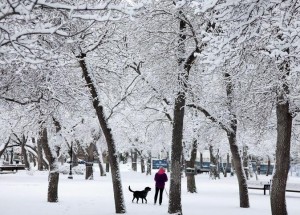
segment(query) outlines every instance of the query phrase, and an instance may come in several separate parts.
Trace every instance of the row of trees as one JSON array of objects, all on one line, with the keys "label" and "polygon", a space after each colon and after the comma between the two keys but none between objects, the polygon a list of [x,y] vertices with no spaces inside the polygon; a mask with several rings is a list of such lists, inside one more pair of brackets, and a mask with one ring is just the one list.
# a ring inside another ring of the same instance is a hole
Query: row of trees
[{"label": "row of trees", "polygon": [[250,208],[246,177],[243,167],[241,149],[248,147],[250,153],[258,153],[258,149],[267,148],[270,156],[276,153],[276,165],[271,192],[271,202],[272,214],[287,214],[285,202],[285,190],[289,166],[291,145],[297,151],[298,126],[293,126],[299,108],[299,31],[299,4],[298,0],[250,1],[213,0],[209,1],[123,1],[95,0],[81,1],[7,0],[0,4],[0,106],[2,148],[13,133],[23,136],[36,137],[46,156],[50,169],[48,201],[58,201],[54,193],[58,186],[57,157],[59,151],[66,151],[72,142],[92,143],[101,129],[109,155],[115,199],[116,213],[126,213],[123,197],[117,154],[129,145],[148,155],[151,149],[171,149],[171,163],[170,196],[168,212],[182,214],[181,197],[181,177],[182,153],[190,160],[189,165],[193,165],[196,150],[205,146],[213,146],[217,143],[230,149],[239,184],[240,198],[240,207]]}]

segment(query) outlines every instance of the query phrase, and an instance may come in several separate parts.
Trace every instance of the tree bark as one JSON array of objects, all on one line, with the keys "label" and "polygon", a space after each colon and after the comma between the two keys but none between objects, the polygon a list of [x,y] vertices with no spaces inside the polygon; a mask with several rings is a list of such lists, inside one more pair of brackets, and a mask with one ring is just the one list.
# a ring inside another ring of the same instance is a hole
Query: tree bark
[{"label": "tree bark", "polygon": [[219,178],[220,180],[219,170],[218,172],[219,165],[218,160],[219,162],[219,158],[218,153],[215,157],[213,150],[213,146],[211,145],[209,146],[210,156],[210,178],[214,179]]},{"label": "tree bark", "polygon": [[267,168],[266,175],[267,177],[270,173],[270,170],[271,166],[270,168],[271,163],[269,155],[268,157]]},{"label": "tree bark", "polygon": [[[29,154],[30,156],[30,162],[33,162],[34,167],[38,166],[37,165],[37,156],[30,152]],[[32,137],[32,143],[35,144],[36,142],[35,143],[35,139],[36,138]],[[36,150],[37,150],[35,146],[31,148],[36,152]]]},{"label": "tree bark", "polygon": [[102,130],[107,144],[110,164],[111,168],[111,172],[114,194],[115,205],[115,209],[116,213],[126,213],[125,204],[123,196],[122,184],[121,181],[119,168],[118,161],[118,157],[115,144],[111,130],[108,125],[104,112],[103,107],[100,103],[100,95],[98,95],[96,88],[90,76],[85,60],[86,54],[82,52],[79,57],[79,61],[82,72],[85,79],[93,100],[93,106],[95,110]]},{"label": "tree bark", "polygon": [[[42,143],[40,138],[42,137],[40,135],[39,138],[37,140],[37,156],[38,170],[41,171],[43,170],[43,154]],[[49,168],[44,167],[47,169]]]},{"label": "tree bark", "polygon": [[200,161],[199,159],[200,164],[200,168],[204,167],[203,166],[203,155],[204,154],[200,153]]},{"label": "tree bark", "polygon": [[[79,165],[78,160],[77,152],[78,151],[74,150],[74,145],[72,145],[72,168],[78,166]],[[71,151],[70,152],[71,154]],[[70,156],[71,158],[71,155]]]},{"label": "tree bark", "polygon": [[167,172],[170,172],[170,162],[171,164],[170,159],[170,155],[168,150],[167,153],[167,159],[166,157],[167,161]]},{"label": "tree bark", "polygon": [[195,175],[197,170],[196,171],[195,164],[197,154],[197,150],[198,144],[196,139],[194,139],[191,152],[190,160],[191,161],[187,162],[187,167],[190,168],[194,168],[195,172],[195,174],[187,174],[187,192],[193,193],[197,193],[197,191],[195,179]]},{"label": "tree bark", "polygon": [[186,28],[187,24],[186,22],[186,18],[181,10],[179,10],[178,15],[181,19],[180,18],[179,28],[178,53],[178,84],[179,90],[175,99],[174,109],[173,128],[172,132],[171,159],[171,165],[169,201],[169,205],[168,212],[171,214],[175,213],[179,215],[183,214],[182,213],[181,196],[181,169],[182,163],[180,159],[183,153],[182,139],[183,135],[183,124],[185,109],[187,84],[188,83],[189,73],[196,59],[195,53],[199,53],[200,50],[196,43],[196,49],[185,59],[185,52]]},{"label": "tree bark", "polygon": [[47,160],[48,160],[50,171],[49,170],[48,183],[48,202],[58,202],[58,189],[59,173],[57,167],[58,167],[57,163],[58,164],[56,156],[52,154],[51,150],[48,143],[47,130],[47,128],[43,127],[39,133],[39,139],[43,148]]},{"label": "tree bark", "polygon": [[23,133],[22,138],[20,143],[21,147],[21,152],[24,160],[24,164],[26,169],[30,170],[30,163],[29,163],[27,151],[25,147],[27,141],[24,134]]},{"label": "tree bark", "polygon": [[106,173],[104,169],[103,164],[104,163],[103,160],[103,155],[100,149],[97,145],[96,143],[95,145],[95,151],[97,155],[97,158],[100,172],[100,176],[106,176]]},{"label": "tree bark", "polygon": [[227,129],[227,137],[229,141],[230,148],[232,155],[233,162],[237,177],[239,186],[240,203],[240,207],[245,208],[250,208],[248,191],[246,176],[243,168],[242,161],[242,160],[237,143],[236,137],[237,131],[237,122],[236,115],[233,109],[233,88],[232,83],[231,76],[229,73],[225,73],[226,89],[228,104],[228,109],[231,114],[230,127],[230,129]]},{"label": "tree bark", "polygon": [[247,181],[248,179],[249,181],[249,163],[248,152],[248,148],[249,147],[245,146],[243,148],[243,165]]},{"label": "tree bark", "polygon": [[240,207],[244,208],[248,208],[250,207],[249,200],[248,191],[247,182],[245,174],[242,163],[242,160],[240,155],[238,146],[236,140],[236,134],[234,133],[229,133],[228,136],[229,143],[230,145],[230,149],[232,154],[232,158],[234,166],[235,171],[237,176],[239,187],[240,203]]},{"label": "tree bark", "polygon": [[109,172],[110,170],[109,157],[108,152],[106,155],[106,164],[105,169],[106,167],[106,172]]},{"label": "tree bark", "polygon": [[141,173],[144,173],[145,171],[145,163],[144,158],[141,154],[140,158],[141,160]]},{"label": "tree bark", "polygon": [[286,202],[285,193],[289,167],[290,157],[290,145],[291,139],[292,121],[292,117],[289,111],[289,102],[284,100],[283,96],[281,96],[278,101],[276,106],[277,122],[277,135],[276,152],[275,171],[273,177],[271,188],[271,195],[270,195],[272,215],[287,215],[288,213],[286,207]]},{"label": "tree bark", "polygon": [[135,149],[131,151],[131,156],[132,170],[136,172],[137,170],[137,150]]},{"label": "tree bark", "polygon": [[226,166],[225,166],[223,174],[224,174],[224,177],[227,177],[227,171],[229,164],[229,159],[230,161],[229,154],[230,153],[227,153],[226,164]]},{"label": "tree bark", "polygon": [[102,157],[101,159],[99,154],[98,163],[100,172],[100,176],[106,176],[106,173],[103,166],[103,162]]},{"label": "tree bark", "polygon": [[[8,152],[10,153],[9,160],[9,164],[13,164],[14,151],[12,147],[11,150]],[[19,160],[22,162],[24,161]]]},{"label": "tree bark", "polygon": [[[168,212],[171,214],[175,214],[182,215],[181,192],[181,168],[182,166],[181,157],[183,153],[182,139],[183,137],[183,125],[185,105],[186,100],[185,95],[186,86],[188,78],[188,72],[184,69],[184,65],[185,57],[184,59],[185,49],[185,44],[186,37],[185,33],[186,29],[186,22],[181,19],[179,24],[179,28],[178,53],[179,56],[178,61],[178,84],[179,90],[175,99],[174,109],[173,126],[172,134],[171,157],[171,167],[170,180],[169,201],[169,205]],[[180,9],[178,13],[181,18],[182,16],[182,12]]]},{"label": "tree bark", "polygon": [[85,163],[86,167],[86,171],[85,178],[87,180],[93,180],[93,171],[94,155],[95,147],[94,143],[91,143],[87,148],[86,165]]},{"label": "tree bark", "polygon": [[146,175],[151,175],[151,167],[152,169],[151,160],[151,152],[148,153],[147,164],[147,168]]},{"label": "tree bark", "polygon": [[174,114],[173,131],[172,138],[171,169],[171,175],[169,197],[169,210],[168,210],[170,214],[182,214],[181,195],[181,165],[182,167],[181,159],[183,147],[182,146],[183,121],[184,117],[184,111],[185,97],[179,93],[176,99],[175,103]]},{"label": "tree bark", "polygon": [[34,164],[33,165],[35,168],[36,164],[36,158],[30,151],[29,154],[29,162]]}]

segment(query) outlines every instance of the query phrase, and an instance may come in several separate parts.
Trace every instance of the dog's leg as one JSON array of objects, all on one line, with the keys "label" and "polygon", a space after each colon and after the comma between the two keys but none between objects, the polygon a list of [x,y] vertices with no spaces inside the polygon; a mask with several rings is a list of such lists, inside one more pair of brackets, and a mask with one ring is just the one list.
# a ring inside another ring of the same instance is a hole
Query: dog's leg
[{"label": "dog's leg", "polygon": [[135,203],[138,203],[139,197],[135,197],[137,198],[137,202]]},{"label": "dog's leg", "polygon": [[134,201],[135,197],[133,197],[132,202]]}]

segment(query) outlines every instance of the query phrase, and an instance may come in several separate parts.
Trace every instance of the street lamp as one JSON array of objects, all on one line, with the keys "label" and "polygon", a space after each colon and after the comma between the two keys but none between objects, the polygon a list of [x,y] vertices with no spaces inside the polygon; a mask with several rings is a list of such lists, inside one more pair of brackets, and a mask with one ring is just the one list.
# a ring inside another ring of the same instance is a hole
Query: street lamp
[{"label": "street lamp", "polygon": [[71,141],[70,154],[70,169],[68,179],[73,179],[72,171],[72,167],[73,161],[72,156],[73,152],[72,147],[72,143]]}]

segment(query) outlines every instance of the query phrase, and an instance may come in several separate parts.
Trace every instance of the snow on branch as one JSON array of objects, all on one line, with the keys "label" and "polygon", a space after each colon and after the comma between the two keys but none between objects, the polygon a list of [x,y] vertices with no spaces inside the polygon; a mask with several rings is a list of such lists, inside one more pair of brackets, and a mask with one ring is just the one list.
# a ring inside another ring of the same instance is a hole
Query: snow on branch
[{"label": "snow on branch", "polygon": [[3,97],[5,96],[0,96],[0,100],[1,99],[12,102],[22,105],[25,105],[33,103],[40,103],[40,102],[43,98],[43,94],[41,94],[41,96],[35,100],[21,101],[18,100],[13,98]]},{"label": "snow on branch", "polygon": [[[140,9],[143,7],[143,4],[139,3],[140,4],[136,3],[126,4],[122,3],[117,5],[111,3],[112,1],[110,0],[103,2],[99,4],[90,4],[84,3],[76,5],[70,5],[63,3],[54,3],[43,0],[38,0],[36,4],[43,7],[51,9],[60,10],[65,10],[70,11],[71,14],[75,12],[90,11],[108,11],[110,10],[120,12],[131,16],[135,13],[133,12]],[[77,16],[78,18],[81,16]]]},{"label": "snow on branch", "polygon": [[213,122],[218,124],[222,129],[228,133],[229,132],[233,132],[230,129],[221,122],[219,121],[214,117],[205,109],[200,106],[198,106],[194,104],[189,104],[185,106],[190,107],[195,109],[201,112],[205,115],[205,117],[209,119]]},{"label": "snow on branch", "polygon": [[[42,0],[17,0],[13,1],[0,2],[0,52],[20,57],[31,63],[41,63],[41,61],[36,61],[36,59],[42,59],[47,49],[41,45],[41,35],[50,35],[66,37],[71,37],[89,29],[90,25],[89,22],[99,22],[116,21],[121,19],[125,16],[130,18],[136,15],[138,11],[143,8],[144,4],[124,1],[117,2],[109,0],[100,1],[89,1],[89,4],[85,1],[64,1]],[[70,29],[69,26],[79,25],[76,23],[81,21],[86,22],[89,24],[82,29]]]}]

